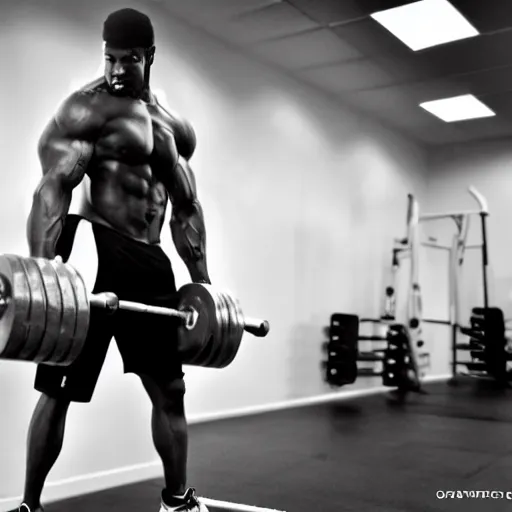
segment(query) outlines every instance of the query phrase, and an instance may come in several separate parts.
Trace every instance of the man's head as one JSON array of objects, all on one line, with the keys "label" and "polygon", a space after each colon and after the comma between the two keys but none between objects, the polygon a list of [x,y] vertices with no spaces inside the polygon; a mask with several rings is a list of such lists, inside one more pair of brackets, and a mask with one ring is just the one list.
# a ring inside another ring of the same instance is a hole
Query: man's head
[{"label": "man's head", "polygon": [[149,85],[149,70],[153,62],[155,49],[154,44],[154,32],[150,19],[142,13],[133,9],[127,8],[112,12],[104,22],[103,33],[105,64],[104,74],[113,94],[127,96],[140,97],[142,93]]}]

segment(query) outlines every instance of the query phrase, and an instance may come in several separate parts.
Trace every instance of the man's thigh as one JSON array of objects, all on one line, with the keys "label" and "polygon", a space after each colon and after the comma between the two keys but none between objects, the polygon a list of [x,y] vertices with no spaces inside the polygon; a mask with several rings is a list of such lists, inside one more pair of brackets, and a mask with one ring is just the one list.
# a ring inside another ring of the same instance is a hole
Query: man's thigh
[{"label": "man's thigh", "polygon": [[96,385],[103,366],[112,336],[112,330],[111,321],[104,312],[92,309],[88,334],[82,351],[74,362],[68,366],[53,366],[42,364],[38,365],[34,385],[35,389],[46,394],[51,397],[76,402],[90,402],[93,396]]}]

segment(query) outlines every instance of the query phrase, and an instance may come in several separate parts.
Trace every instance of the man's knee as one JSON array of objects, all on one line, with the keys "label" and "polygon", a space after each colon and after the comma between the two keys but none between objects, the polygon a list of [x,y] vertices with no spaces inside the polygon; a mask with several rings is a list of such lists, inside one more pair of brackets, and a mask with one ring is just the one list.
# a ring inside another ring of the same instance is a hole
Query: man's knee
[{"label": "man's knee", "polygon": [[176,378],[167,382],[163,384],[164,391],[171,396],[176,396],[183,400],[186,390],[185,383],[184,379],[180,377],[181,378]]},{"label": "man's knee", "polygon": [[142,382],[152,401],[154,406],[158,409],[170,413],[179,414],[183,414],[184,406],[184,397],[186,390],[184,379],[182,377],[173,379],[156,379],[146,376],[141,376]]},{"label": "man's knee", "polygon": [[162,392],[164,404],[164,407],[168,409],[173,410],[181,411],[183,408],[184,396],[186,391],[185,386],[184,380],[181,378],[162,383]]}]

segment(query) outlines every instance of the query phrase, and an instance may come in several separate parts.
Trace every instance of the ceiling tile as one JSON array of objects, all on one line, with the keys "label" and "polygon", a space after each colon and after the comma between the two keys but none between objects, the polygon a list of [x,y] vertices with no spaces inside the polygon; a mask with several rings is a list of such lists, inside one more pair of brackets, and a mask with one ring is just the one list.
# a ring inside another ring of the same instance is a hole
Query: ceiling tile
[{"label": "ceiling tile", "polygon": [[498,138],[512,135],[512,119],[501,116],[495,116],[497,117],[489,118],[475,119],[457,123],[457,128],[466,134],[467,137],[471,139],[486,138],[484,139]]},{"label": "ceiling tile", "polygon": [[226,19],[259,9],[267,7],[281,1],[282,0],[185,0],[164,0],[163,4],[175,13],[196,21],[201,20],[207,21],[209,19]]},{"label": "ceiling tile", "polygon": [[479,1],[457,0],[450,0],[454,7],[456,7],[462,15],[464,15],[473,26],[482,33],[491,32],[505,29],[512,26],[512,2],[505,0],[491,0]]},{"label": "ceiling tile", "polygon": [[366,60],[357,60],[338,65],[329,66],[311,69],[298,72],[298,76],[311,83],[337,94],[345,92],[374,87],[387,85],[392,82],[392,78],[384,71],[374,64]]},{"label": "ceiling tile", "polygon": [[482,101],[499,116],[508,119],[512,119],[512,91],[507,91],[507,92],[485,96],[481,98],[481,102]]},{"label": "ceiling tile", "polygon": [[510,64],[510,56],[508,50],[512,45],[512,30],[491,35],[485,35],[458,41],[450,44],[434,47],[419,53],[419,58],[426,65],[433,67],[441,73],[448,75],[467,73],[506,65]]},{"label": "ceiling tile", "polygon": [[391,87],[389,88],[377,89],[369,91],[364,91],[350,94],[345,97],[351,104],[376,115],[402,128],[413,128],[416,126],[428,126],[432,124],[432,118],[415,102],[408,96],[402,88]]},{"label": "ceiling tile", "polygon": [[420,56],[403,54],[398,55],[389,53],[372,56],[372,60],[381,67],[386,70],[389,75],[393,78],[393,83],[400,84],[435,79],[444,75],[432,64],[421,60]]},{"label": "ceiling tile", "polygon": [[424,143],[434,145],[441,145],[459,143],[464,142],[468,140],[468,136],[453,124],[449,123],[441,123],[436,126],[420,126],[415,128],[411,133],[416,139]]},{"label": "ceiling tile", "polygon": [[305,33],[259,44],[253,49],[256,54],[261,57],[288,69],[296,69],[322,65],[336,63],[361,57],[359,52],[346,43],[342,41],[337,37],[328,29],[321,29]]},{"label": "ceiling tile", "polygon": [[314,29],[319,28],[318,24],[307,17],[287,3],[281,2],[270,6],[266,8],[231,18],[227,30],[241,42],[246,43],[256,43],[271,39],[283,37]]},{"label": "ceiling tile", "polygon": [[[470,87],[466,84],[444,78],[440,79],[413,83],[379,89],[375,91],[377,93],[388,94],[395,92],[402,95],[404,101],[416,106],[423,102],[452,97],[471,93]],[[368,91],[369,93],[374,91]]]},{"label": "ceiling tile", "polygon": [[506,92],[512,88],[512,66],[501,66],[503,67],[494,68],[474,73],[459,75],[453,77],[453,79],[466,84],[468,89],[475,95],[486,95]]},{"label": "ceiling tile", "polygon": [[373,110],[379,110],[380,108],[384,108],[390,111],[403,108],[404,100],[404,96],[403,92],[400,88],[390,87],[391,88],[374,89],[374,90],[351,93],[345,96],[348,99],[355,105],[369,108]]},{"label": "ceiling tile", "polygon": [[326,25],[333,22],[338,22],[345,21],[357,18],[363,14],[358,4],[357,0],[347,0],[343,1],[337,0],[287,0],[304,13],[320,23]]}]

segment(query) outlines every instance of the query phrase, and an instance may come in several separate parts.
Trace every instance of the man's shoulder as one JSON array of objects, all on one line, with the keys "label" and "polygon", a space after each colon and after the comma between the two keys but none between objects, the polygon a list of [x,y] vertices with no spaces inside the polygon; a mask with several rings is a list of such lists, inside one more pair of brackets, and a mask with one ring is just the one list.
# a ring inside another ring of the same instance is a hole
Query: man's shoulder
[{"label": "man's shoulder", "polygon": [[174,134],[180,155],[187,159],[191,157],[196,147],[196,138],[195,131],[190,121],[175,111],[163,106],[156,100],[165,122],[167,124]]},{"label": "man's shoulder", "polygon": [[78,106],[84,108],[90,107],[91,108],[96,107],[99,102],[107,91],[107,85],[104,78],[99,78],[73,91],[65,100],[64,105],[71,107]]},{"label": "man's shoulder", "polygon": [[78,128],[80,124],[86,130],[99,123],[101,109],[98,108],[101,98],[106,90],[104,79],[98,79],[75,90],[65,98],[57,112],[55,118],[59,125],[70,128],[71,126]]},{"label": "man's shoulder", "polygon": [[191,129],[192,127],[191,123],[185,118],[176,111],[164,106],[156,99],[157,104],[160,112],[162,116],[163,120],[168,126],[174,130],[184,130]]},{"label": "man's shoulder", "polygon": [[76,92],[85,96],[96,96],[107,91],[107,83],[105,77],[99,77],[93,81],[86,84],[77,90]]}]

